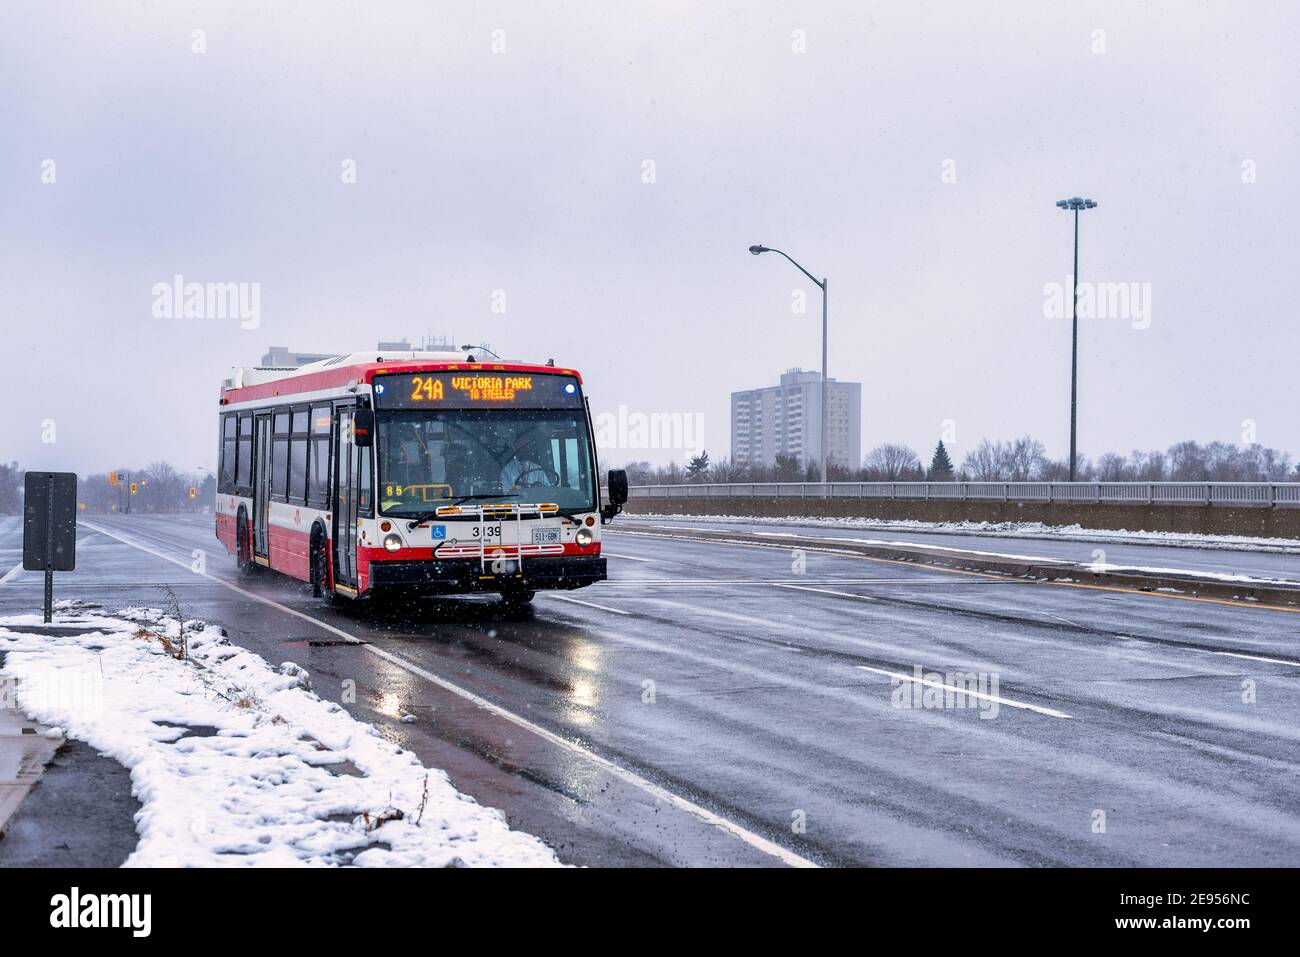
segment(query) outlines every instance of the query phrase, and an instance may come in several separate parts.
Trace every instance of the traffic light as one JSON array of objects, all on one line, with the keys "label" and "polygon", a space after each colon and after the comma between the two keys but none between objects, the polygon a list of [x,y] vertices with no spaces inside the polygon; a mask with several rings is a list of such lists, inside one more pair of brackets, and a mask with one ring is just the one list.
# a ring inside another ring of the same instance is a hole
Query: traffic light
[{"label": "traffic light", "polygon": [[108,474],[108,481],[111,486],[117,486],[119,480],[118,471],[110,471]]},{"label": "traffic light", "polygon": [[139,486],[139,482],[131,482],[129,488],[131,496],[136,494]]},{"label": "traffic light", "polygon": [[197,492],[197,488],[191,485],[188,490],[188,494],[190,499],[196,498]]}]

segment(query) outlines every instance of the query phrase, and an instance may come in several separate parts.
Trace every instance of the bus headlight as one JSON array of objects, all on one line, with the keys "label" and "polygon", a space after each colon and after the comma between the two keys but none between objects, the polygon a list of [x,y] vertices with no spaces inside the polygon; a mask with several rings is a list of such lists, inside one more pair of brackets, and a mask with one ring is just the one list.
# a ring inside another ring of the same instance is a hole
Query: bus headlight
[{"label": "bus headlight", "polygon": [[575,535],[575,543],[581,547],[585,547],[591,544],[594,538],[593,532],[588,527],[580,527]]},{"label": "bus headlight", "polygon": [[386,550],[390,552],[396,552],[400,550],[402,546],[402,540],[398,534],[394,533],[389,533],[383,540],[383,545]]}]

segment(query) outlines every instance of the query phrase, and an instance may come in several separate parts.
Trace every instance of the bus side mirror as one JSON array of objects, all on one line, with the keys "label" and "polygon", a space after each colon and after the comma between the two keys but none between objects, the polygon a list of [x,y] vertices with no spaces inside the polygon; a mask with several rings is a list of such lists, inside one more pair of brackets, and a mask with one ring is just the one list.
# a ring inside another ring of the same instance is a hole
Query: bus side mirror
[{"label": "bus side mirror", "polygon": [[612,504],[622,506],[628,499],[628,482],[626,470],[620,469],[611,469],[608,473],[608,483],[609,499]]},{"label": "bus side mirror", "polygon": [[608,473],[607,487],[609,503],[601,508],[601,514],[602,522],[608,522],[621,512],[623,504],[628,500],[628,483],[626,471],[622,469],[611,469]]},{"label": "bus side mirror", "polygon": [[372,445],[372,441],[375,417],[372,409],[355,409],[353,423],[353,444],[358,447],[368,447]]}]

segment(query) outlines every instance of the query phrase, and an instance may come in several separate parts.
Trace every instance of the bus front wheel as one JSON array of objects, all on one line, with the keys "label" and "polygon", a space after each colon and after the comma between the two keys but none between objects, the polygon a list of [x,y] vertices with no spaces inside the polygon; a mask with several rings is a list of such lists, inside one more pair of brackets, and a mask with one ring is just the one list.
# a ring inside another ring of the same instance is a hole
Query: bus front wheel
[{"label": "bus front wheel", "polygon": [[521,611],[529,608],[535,594],[535,590],[519,587],[512,587],[501,592],[501,600],[504,607],[509,611]]}]

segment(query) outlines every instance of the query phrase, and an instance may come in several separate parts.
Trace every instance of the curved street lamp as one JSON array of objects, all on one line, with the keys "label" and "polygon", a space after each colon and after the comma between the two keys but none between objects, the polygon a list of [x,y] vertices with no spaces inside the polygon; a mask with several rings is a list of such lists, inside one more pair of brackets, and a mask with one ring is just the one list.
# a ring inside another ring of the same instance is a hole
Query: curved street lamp
[{"label": "curved street lamp", "polygon": [[820,469],[822,484],[828,481],[827,465],[828,457],[827,409],[828,395],[827,364],[827,278],[818,279],[790,256],[781,250],[761,245],[750,245],[749,252],[756,256],[766,252],[774,252],[784,257],[821,289],[823,301],[822,318],[822,355],[820,425],[821,446]]}]

